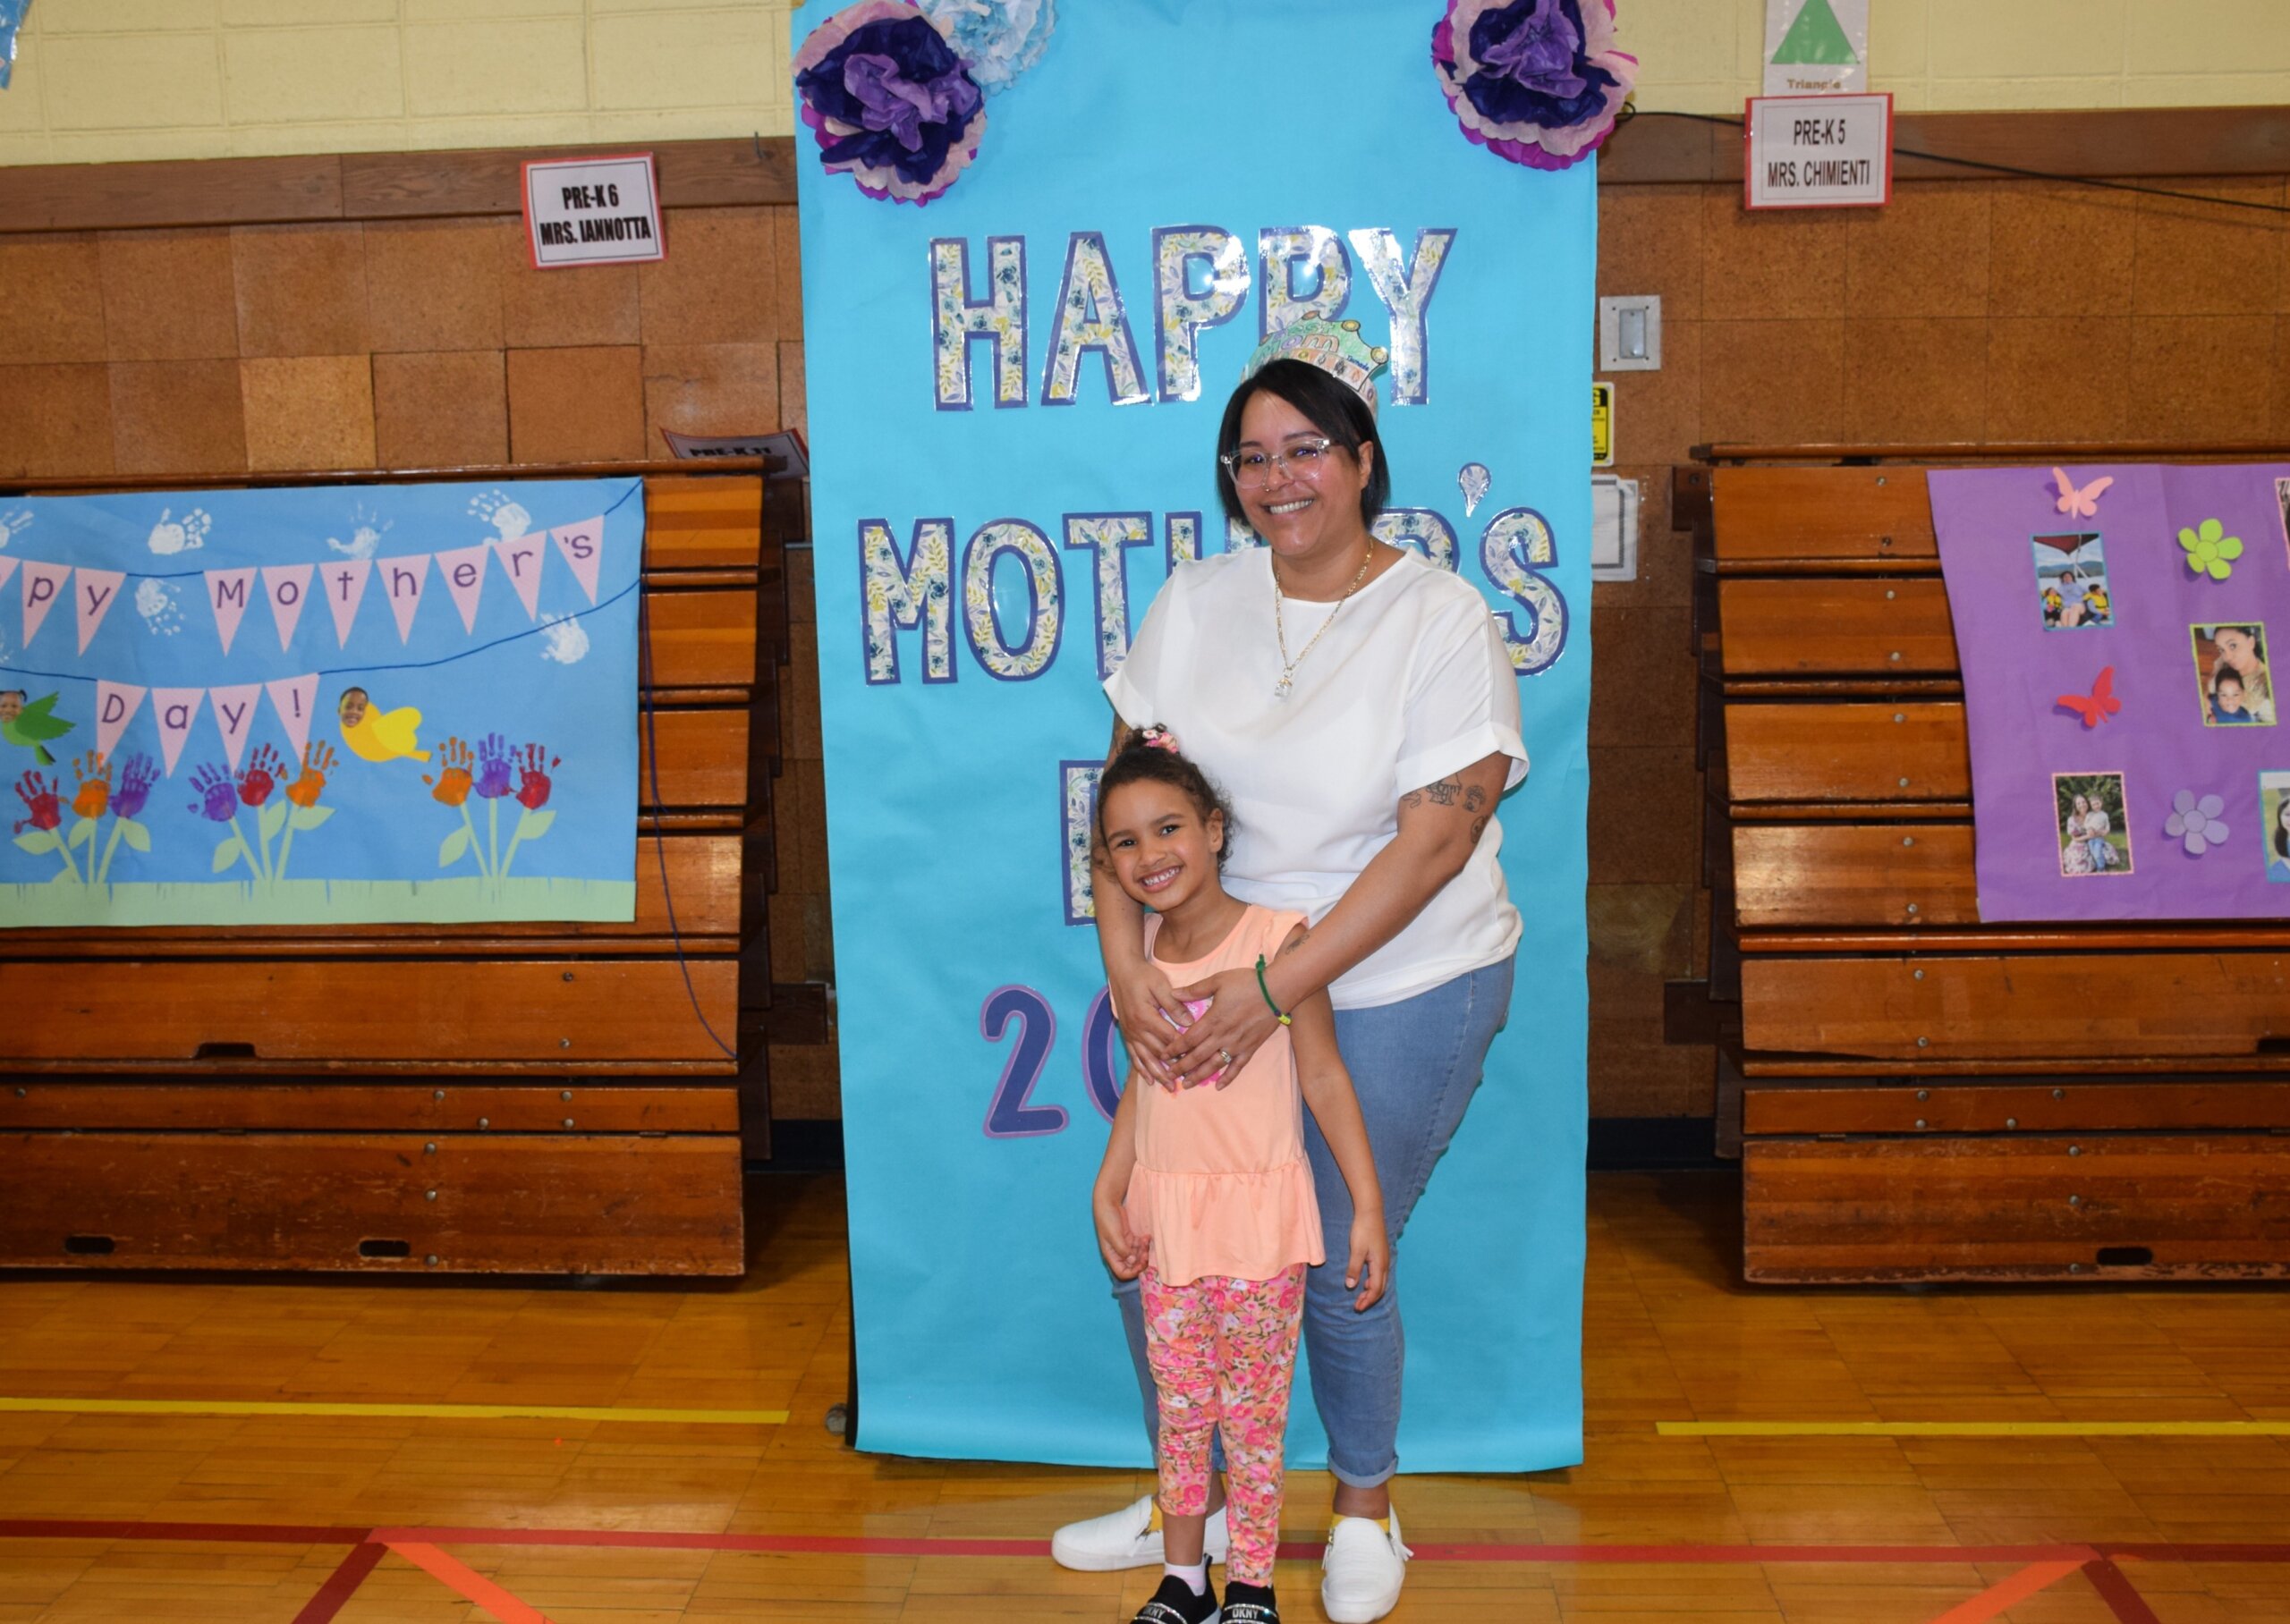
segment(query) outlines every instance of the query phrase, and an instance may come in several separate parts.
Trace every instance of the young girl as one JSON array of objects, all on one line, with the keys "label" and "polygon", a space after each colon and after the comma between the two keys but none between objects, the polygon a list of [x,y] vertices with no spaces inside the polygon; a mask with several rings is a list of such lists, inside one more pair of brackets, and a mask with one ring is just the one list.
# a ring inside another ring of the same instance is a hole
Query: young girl
[{"label": "young girl", "polygon": [[[1093,1193],[1098,1239],[1107,1265],[1123,1280],[1141,1276],[1150,1367],[1158,1391],[1158,1495],[1166,1543],[1166,1577],[1134,1624],[1209,1624],[1221,1616],[1208,1580],[1204,1544],[1212,1432],[1222,1434],[1227,1477],[1230,1540],[1223,1624],[1278,1624],[1272,1579],[1283,1486],[1283,1442],[1308,1267],[1325,1259],[1310,1166],[1303,1147],[1301,1104],[1309,1104],[1347,1184],[1355,1211],[1344,1279],[1363,1310],[1385,1290],[1389,1259],[1382,1199],[1358,1102],[1336,1044],[1333,1011],[1325,993],[1303,1002],[1234,1076],[1222,1068],[1175,1089],[1157,1088],[1131,1072]],[[1229,816],[1213,788],[1163,728],[1131,736],[1106,767],[1098,787],[1099,859],[1127,894],[1147,909],[1145,951],[1180,985],[1234,968],[1261,969],[1305,937],[1304,916],[1244,904],[1225,892],[1217,875]]]}]

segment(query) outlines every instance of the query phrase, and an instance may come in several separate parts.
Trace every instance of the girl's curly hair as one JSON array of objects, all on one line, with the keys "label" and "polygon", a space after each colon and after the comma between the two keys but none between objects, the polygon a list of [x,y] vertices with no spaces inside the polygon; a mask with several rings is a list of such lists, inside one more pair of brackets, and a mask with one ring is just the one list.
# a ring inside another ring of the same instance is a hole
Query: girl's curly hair
[{"label": "girl's curly hair", "polygon": [[1097,786],[1097,842],[1101,851],[1105,842],[1103,810],[1110,793],[1123,785],[1141,782],[1166,783],[1186,795],[1205,824],[1212,814],[1222,814],[1226,836],[1217,854],[1221,869],[1236,822],[1231,805],[1197,765],[1175,748],[1165,730],[1149,726],[1130,733],[1102,771]]}]

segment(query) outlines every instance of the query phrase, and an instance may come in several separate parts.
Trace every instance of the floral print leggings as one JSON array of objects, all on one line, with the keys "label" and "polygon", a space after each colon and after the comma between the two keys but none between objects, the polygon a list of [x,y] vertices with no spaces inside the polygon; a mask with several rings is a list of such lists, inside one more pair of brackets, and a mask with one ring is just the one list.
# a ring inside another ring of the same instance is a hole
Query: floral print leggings
[{"label": "floral print leggings", "polygon": [[1256,1585],[1271,1584],[1283,1491],[1284,1441],[1304,1293],[1305,1266],[1300,1264],[1265,1281],[1209,1276],[1182,1286],[1166,1286],[1149,1266],[1141,1281],[1150,1367],[1158,1391],[1159,1498],[1164,1515],[1195,1516],[1206,1510],[1212,1435],[1221,1430],[1226,1459],[1230,1533],[1227,1580]]}]

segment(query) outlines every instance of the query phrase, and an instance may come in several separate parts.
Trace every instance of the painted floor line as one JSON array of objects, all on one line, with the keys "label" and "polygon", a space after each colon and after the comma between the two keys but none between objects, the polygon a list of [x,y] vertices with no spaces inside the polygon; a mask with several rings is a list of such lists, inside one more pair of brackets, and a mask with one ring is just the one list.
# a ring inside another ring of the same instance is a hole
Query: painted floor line
[{"label": "painted floor line", "polygon": [[1665,1437],[1967,1437],[2059,1438],[2160,1436],[2224,1438],[2290,1436],[2290,1419],[2229,1421],[1658,1421],[1657,1434]]},{"label": "painted floor line", "polygon": [[1942,1613],[1932,1624],[1987,1624],[2019,1603],[2023,1602],[2077,1571],[2084,1563],[2075,1560],[2031,1564],[1998,1584]]},{"label": "painted floor line", "polygon": [[361,1543],[353,1546],[316,1594],[295,1616],[293,1624],[332,1624],[357,1590],[381,1561],[386,1548],[377,1544]]},{"label": "painted floor line", "polygon": [[466,1420],[530,1419],[614,1423],[659,1423],[707,1425],[779,1425],[788,1420],[787,1410],[688,1409],[509,1404],[496,1405],[0,1397],[0,1413],[53,1413],[97,1415],[366,1417]]},{"label": "painted floor line", "polygon": [[546,1615],[496,1583],[489,1580],[436,1547],[423,1544],[391,1542],[387,1549],[416,1565],[463,1598],[493,1615],[504,1624],[552,1624]]},{"label": "painted floor line", "polygon": [[[170,1543],[609,1547],[817,1554],[1047,1558],[1047,1539],[789,1535],[622,1529],[456,1527],[344,1527],[0,1518],[0,1539]],[[2090,1563],[2094,1558],[2192,1563],[2290,1564],[2290,1544],[2214,1544],[2095,1541],[2082,1544],[1954,1546],[1930,1545],[1577,1544],[1445,1543],[1428,1540],[1415,1546],[1416,1560],[1466,1563],[1583,1564],[1873,1564],[1921,1565]],[[1285,1557],[1317,1557],[1322,1546],[1318,1540],[1291,1540],[1280,1547]]]}]

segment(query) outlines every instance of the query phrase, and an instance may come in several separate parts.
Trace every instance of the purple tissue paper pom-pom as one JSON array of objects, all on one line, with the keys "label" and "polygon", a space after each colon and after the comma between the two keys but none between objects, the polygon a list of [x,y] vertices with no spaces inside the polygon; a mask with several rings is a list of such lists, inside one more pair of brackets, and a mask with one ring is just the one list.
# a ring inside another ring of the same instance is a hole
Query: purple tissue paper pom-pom
[{"label": "purple tissue paper pom-pom", "polygon": [[934,24],[906,0],[863,0],[827,19],[804,41],[793,63],[801,116],[820,143],[822,165],[831,173],[849,173],[869,196],[921,204],[943,193],[975,156],[985,123],[983,94],[965,63]]},{"label": "purple tissue paper pom-pom", "polygon": [[1570,166],[1604,142],[1635,80],[1636,58],[1616,49],[1613,0],[1451,0],[1446,13],[1433,28],[1432,54],[1442,88],[1468,139],[1515,163],[1552,171]]}]

